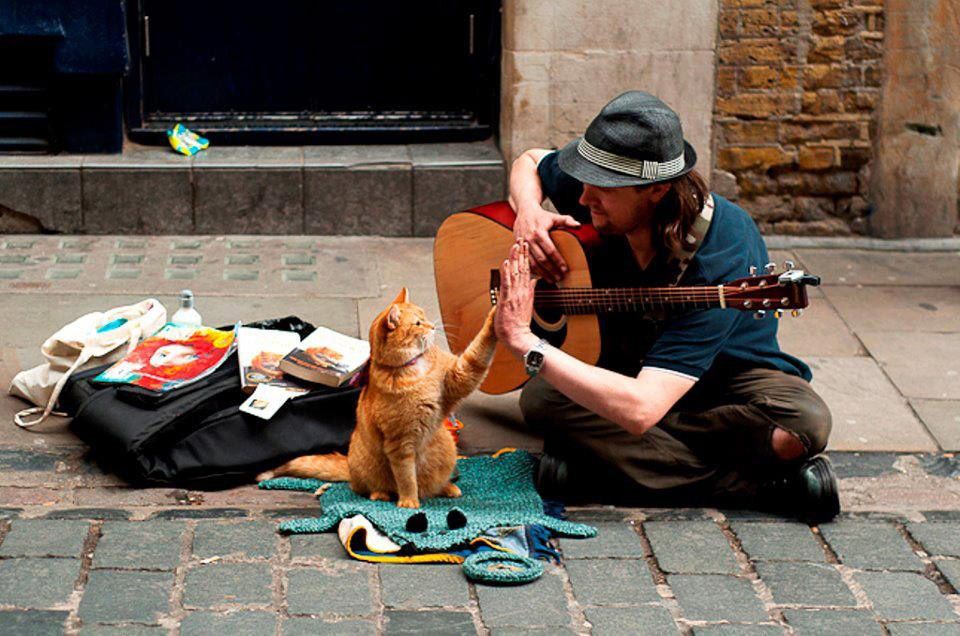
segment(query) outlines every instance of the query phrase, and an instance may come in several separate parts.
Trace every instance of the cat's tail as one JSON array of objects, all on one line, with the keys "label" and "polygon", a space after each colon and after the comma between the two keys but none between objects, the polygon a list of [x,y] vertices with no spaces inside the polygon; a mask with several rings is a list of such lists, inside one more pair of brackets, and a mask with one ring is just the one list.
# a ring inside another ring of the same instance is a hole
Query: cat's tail
[{"label": "cat's tail", "polygon": [[260,473],[257,477],[257,481],[262,481],[282,476],[287,476],[318,479],[324,481],[350,481],[347,457],[339,452],[321,455],[309,455],[296,458],[274,469]]}]

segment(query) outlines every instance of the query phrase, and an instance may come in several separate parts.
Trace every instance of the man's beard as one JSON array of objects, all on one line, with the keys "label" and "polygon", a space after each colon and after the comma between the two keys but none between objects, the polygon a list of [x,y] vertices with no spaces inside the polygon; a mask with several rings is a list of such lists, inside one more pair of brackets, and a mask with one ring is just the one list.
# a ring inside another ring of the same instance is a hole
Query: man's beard
[{"label": "man's beard", "polygon": [[[609,236],[624,235],[634,231],[640,226],[641,222],[639,215],[633,218],[631,224],[627,227],[619,227],[613,223],[608,215],[592,215],[592,219],[594,227],[598,234]],[[600,222],[595,221],[599,218]]]}]

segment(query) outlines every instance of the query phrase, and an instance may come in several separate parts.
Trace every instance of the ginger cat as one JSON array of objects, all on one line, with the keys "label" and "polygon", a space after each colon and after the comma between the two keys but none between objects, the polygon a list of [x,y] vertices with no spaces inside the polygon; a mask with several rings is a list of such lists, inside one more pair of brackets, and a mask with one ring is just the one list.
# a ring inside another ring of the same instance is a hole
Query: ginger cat
[{"label": "ginger cat", "polygon": [[496,345],[492,309],[480,331],[459,357],[445,351],[433,344],[434,328],[421,308],[409,302],[407,289],[403,288],[394,301],[374,320],[369,333],[371,352],[368,383],[361,392],[357,410],[356,424],[346,457],[339,453],[298,457],[273,470],[260,474],[258,481],[284,475],[334,481],[349,481],[353,491],[374,500],[388,501],[396,493],[399,507],[418,509],[421,497],[460,497],[460,489],[450,481],[457,455],[454,438],[442,424],[457,405],[481,384],[487,373]]}]

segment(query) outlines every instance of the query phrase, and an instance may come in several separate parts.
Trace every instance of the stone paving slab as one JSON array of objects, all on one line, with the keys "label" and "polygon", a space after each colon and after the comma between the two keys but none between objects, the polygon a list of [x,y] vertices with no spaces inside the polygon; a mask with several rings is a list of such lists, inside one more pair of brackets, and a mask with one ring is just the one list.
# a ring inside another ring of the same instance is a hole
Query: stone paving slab
[{"label": "stone paving slab", "polygon": [[828,405],[833,416],[833,427],[828,448],[832,450],[852,451],[861,450],[884,451],[936,451],[937,447],[896,388],[886,377],[875,361],[867,357],[829,358],[810,357],[806,360],[811,367],[814,376],[812,386]]},{"label": "stone paving slab", "polygon": [[246,606],[269,603],[272,584],[272,570],[270,565],[262,563],[223,563],[215,562],[190,569],[186,574],[183,601],[185,607],[196,608],[213,608],[238,604]]},{"label": "stone paving slab", "polygon": [[627,636],[639,633],[660,634],[677,633],[678,629],[669,611],[661,606],[642,606],[638,607],[589,607],[584,610],[586,619],[592,626],[594,634],[598,634],[614,636]]},{"label": "stone paving slab", "polygon": [[344,616],[367,616],[374,613],[373,600],[370,591],[370,578],[366,572],[352,569],[318,570],[298,568],[288,571],[288,606],[291,614],[326,614]]},{"label": "stone paving slab", "polygon": [[420,567],[412,567],[402,564],[385,564],[379,566],[379,574],[382,587],[382,601],[388,607],[404,609],[415,609],[425,607],[438,607],[467,606],[470,600],[467,582],[461,567],[449,565],[435,565]]},{"label": "stone paving slab", "polygon": [[503,594],[499,588],[487,586],[476,586],[483,621],[487,627],[496,632],[499,628],[514,627],[519,628],[538,627],[565,627],[570,625],[572,619],[567,611],[567,600],[560,577],[549,571],[538,580],[530,584],[513,588],[510,594]]},{"label": "stone paving slab", "polygon": [[590,522],[598,529],[597,537],[582,539],[569,539],[561,540],[560,544],[565,557],[569,559],[577,559],[622,557],[640,558],[644,556],[644,549],[639,536],[629,522],[605,522]]},{"label": "stone paving slab", "polygon": [[[960,331],[953,333],[926,333],[870,332],[861,334],[861,338],[871,354],[881,365],[902,394],[911,398],[942,399],[960,400]],[[923,360],[923,364],[917,364],[918,359]]]},{"label": "stone paving slab", "polygon": [[951,252],[933,253],[906,253],[873,251],[849,249],[840,250],[799,248],[794,250],[807,270],[822,277],[824,285],[855,285],[960,286],[960,253]]},{"label": "stone paving slab", "polygon": [[831,304],[822,298],[811,298],[809,306],[801,317],[793,318],[788,314],[779,321],[778,338],[782,350],[804,359],[809,356],[858,356],[865,355],[865,351],[857,339]]},{"label": "stone paving slab", "polygon": [[754,636],[764,636],[774,634],[782,634],[784,630],[780,626],[772,624],[721,624],[713,625],[699,626],[695,627],[693,633],[698,636],[702,634],[711,635],[724,634]]},{"label": "stone paving slab", "polygon": [[830,286],[823,288],[825,296],[836,309],[843,321],[858,333],[878,331],[917,332],[943,332],[958,331],[957,317],[960,313],[960,287],[886,287]]},{"label": "stone paving slab", "polygon": [[152,626],[132,624],[113,625],[103,624],[95,624],[82,627],[80,631],[81,636],[93,635],[100,636],[159,636],[168,634],[169,630],[158,625]]},{"label": "stone paving slab", "polygon": [[892,636],[955,636],[960,633],[960,623],[888,623],[888,628]]},{"label": "stone paving slab", "polygon": [[821,525],[820,529],[832,549],[843,564],[856,569],[870,569],[923,570],[923,564],[894,525],[887,523],[875,523],[857,520],[842,520],[837,522]]},{"label": "stone paving slab", "polygon": [[579,602],[586,605],[609,605],[613,604],[634,605],[644,603],[656,603],[660,601],[654,581],[645,561],[632,559],[594,559],[592,560],[571,560],[566,563],[566,568],[573,590],[574,595]]},{"label": "stone paving slab", "polygon": [[880,624],[874,620],[870,612],[855,610],[811,610],[787,609],[783,611],[787,622],[801,634],[842,634],[846,636],[881,636],[884,632]]},{"label": "stone paving slab", "polygon": [[854,575],[855,580],[861,585],[873,604],[875,610],[883,619],[894,620],[927,619],[936,620],[955,620],[959,617],[949,602],[939,591],[933,582],[916,573],[898,572],[861,572]]},{"label": "stone paving slab", "polygon": [[907,528],[912,537],[923,546],[924,550],[931,556],[941,556],[960,558],[960,523],[940,522],[928,522],[926,523],[909,523]]},{"label": "stone paving slab", "polygon": [[80,573],[81,563],[79,559],[35,558],[15,558],[0,561],[0,604],[21,608],[42,609],[57,609],[66,604],[74,588],[74,584]]},{"label": "stone paving slab", "polygon": [[114,568],[172,570],[180,562],[181,537],[186,528],[183,523],[171,521],[123,522],[105,522],[101,532],[101,536],[93,562],[93,568]]},{"label": "stone paving slab", "polygon": [[666,573],[706,573],[729,574],[738,573],[740,570],[728,541],[718,526],[713,521],[689,521],[677,522],[655,521],[645,523],[644,528],[660,568]]},{"label": "stone paving slab", "polygon": [[173,587],[174,579],[173,574],[168,572],[121,571],[111,570],[93,570],[90,575],[79,609],[79,617],[85,623],[135,622],[142,623],[156,623],[161,616],[169,612],[170,604],[169,598]]},{"label": "stone paving slab", "polygon": [[7,634],[28,634],[37,636],[56,635],[62,634],[64,630],[64,625],[69,615],[68,611],[30,610],[25,611],[17,610],[0,611],[0,633]]},{"label": "stone paving slab", "polygon": [[951,452],[960,451],[960,400],[934,400],[912,399],[909,402],[925,426],[930,432],[944,451]]},{"label": "stone paving slab", "polygon": [[270,559],[276,552],[277,537],[275,524],[268,522],[223,522],[210,521],[198,523],[194,532],[193,545],[193,555],[200,560],[216,557],[241,557]]},{"label": "stone paving slab", "polygon": [[719,575],[670,575],[668,580],[680,605],[682,614],[685,618],[695,621],[713,621],[722,620],[734,622],[763,622],[769,618],[750,581],[746,579]]},{"label": "stone paving slab", "polygon": [[90,527],[88,523],[80,521],[32,520],[17,520],[12,525],[0,546],[0,556],[5,557],[31,556],[36,557],[70,557],[79,558]]},{"label": "stone paving slab", "polygon": [[775,603],[782,605],[821,606],[839,607],[844,606],[856,606],[857,602],[849,588],[842,579],[838,570],[831,565],[819,563],[761,562],[756,567],[758,574],[770,589]]},{"label": "stone paving slab", "polygon": [[808,526],[800,523],[764,523],[732,522],[731,526],[741,543],[744,551],[752,560],[791,560],[823,562],[825,558],[823,550]]},{"label": "stone paving slab", "polygon": [[233,636],[255,636],[273,633],[277,622],[277,616],[271,612],[245,611],[227,614],[221,614],[209,612],[191,612],[180,622],[180,636],[205,636],[209,634],[229,634]]},{"label": "stone paving slab", "polygon": [[336,533],[325,533],[321,534],[294,534],[289,536],[291,560],[318,558],[348,560],[349,556],[340,542]]},{"label": "stone paving slab", "polygon": [[937,567],[947,580],[955,589],[960,590],[960,561],[950,560],[939,560],[935,562]]},{"label": "stone paving slab", "polygon": [[281,633],[285,636],[313,636],[318,635],[343,636],[375,636],[377,632],[376,626],[372,621],[356,620],[337,620],[306,617],[292,617],[284,621]]},{"label": "stone paving slab", "polygon": [[463,611],[433,611],[427,612],[395,610],[385,611],[385,634],[399,634],[441,636],[464,634],[475,634],[476,630],[470,613]]}]

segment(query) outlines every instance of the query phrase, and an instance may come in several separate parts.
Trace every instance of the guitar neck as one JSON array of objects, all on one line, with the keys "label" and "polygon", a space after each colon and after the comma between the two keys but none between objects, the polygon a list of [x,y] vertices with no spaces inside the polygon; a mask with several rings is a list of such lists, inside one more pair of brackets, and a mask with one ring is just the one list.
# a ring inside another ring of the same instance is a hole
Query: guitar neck
[{"label": "guitar neck", "polygon": [[538,310],[554,309],[566,314],[590,314],[628,312],[640,312],[659,309],[681,309],[688,310],[726,307],[722,286],[671,287],[659,288],[568,288],[552,290],[539,290],[535,292],[534,305]]}]

